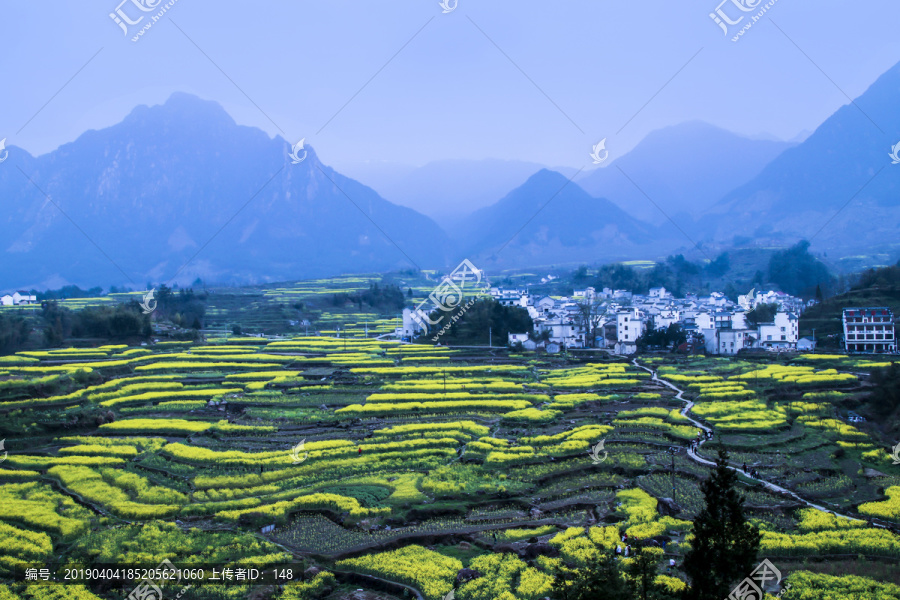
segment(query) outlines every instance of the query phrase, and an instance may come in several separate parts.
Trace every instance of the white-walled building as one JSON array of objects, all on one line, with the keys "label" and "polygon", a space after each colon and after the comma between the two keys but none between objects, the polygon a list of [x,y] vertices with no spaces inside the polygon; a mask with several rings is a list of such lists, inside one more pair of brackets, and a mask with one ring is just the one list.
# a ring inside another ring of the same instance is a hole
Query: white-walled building
[{"label": "white-walled building", "polygon": [[816,346],[816,341],[809,337],[804,337],[799,339],[797,343],[797,347],[798,351],[810,351],[815,350]]},{"label": "white-walled building", "polygon": [[31,304],[36,303],[36,296],[23,291],[16,291],[13,295],[12,293],[13,303],[16,305],[27,304]]},{"label": "white-walled building", "polygon": [[[585,288],[575,291],[572,298],[531,297],[527,291],[492,289],[490,294],[503,304],[524,306],[532,318],[536,332],[548,331],[552,341],[571,348],[588,346],[614,348],[616,352],[632,353],[633,345],[645,332],[652,319],[654,328],[662,329],[678,323],[690,337],[702,334],[707,351],[714,354],[735,354],[747,348],[796,349],[798,339],[798,314],[806,305],[799,299],[780,292],[759,292],[752,290],[736,304],[717,291],[702,299],[690,294],[683,298],[676,298],[664,288],[653,288],[649,295],[638,295],[622,290]],[[750,327],[746,317],[747,311],[762,303],[776,303],[780,308],[772,322]],[[593,312],[601,321],[597,338],[591,345],[579,308],[587,301],[591,302]]]},{"label": "white-walled building", "polygon": [[568,348],[579,347],[584,347],[584,331],[574,323],[563,319],[559,319],[554,321],[547,321],[539,324],[539,332],[549,331],[551,341],[556,343],[565,345]]},{"label": "white-walled building", "polygon": [[772,323],[759,324],[758,329],[759,334],[758,347],[769,348],[795,348],[799,338],[798,329],[799,320],[797,316],[791,313],[777,312]]},{"label": "white-walled building", "polygon": [[511,346],[518,343],[524,343],[529,340],[529,333],[508,333],[508,342]]},{"label": "white-walled building", "polygon": [[695,315],[693,320],[697,327],[697,329],[703,331],[715,329],[715,320],[712,312],[700,312]]},{"label": "white-walled building", "polygon": [[527,308],[530,296],[527,291],[519,290],[499,290],[498,294],[494,295],[494,289],[492,289],[491,294],[497,302],[504,306],[518,306],[523,308]]},{"label": "white-walled building", "polygon": [[537,301],[534,306],[540,314],[546,314],[553,310],[556,304],[552,297],[544,296]]},{"label": "white-walled building", "polygon": [[668,309],[666,310],[662,310],[656,315],[654,315],[654,324],[657,329],[662,329],[667,328],[671,325],[680,322],[680,314],[678,310],[674,309]]},{"label": "white-walled building", "polygon": [[897,346],[893,312],[887,307],[867,307],[865,308],[846,308],[843,312],[843,324],[845,347],[848,352],[892,353],[897,351]]},{"label": "white-walled building", "polygon": [[12,294],[7,294],[0,297],[0,305],[6,306],[23,305],[32,304],[36,303],[36,296],[23,291],[17,291]]},{"label": "white-walled building", "polygon": [[402,338],[411,339],[426,329],[422,324],[425,323],[424,318],[428,316],[424,311],[404,308],[402,318],[402,327],[395,330],[395,334]]},{"label": "white-walled building", "polygon": [[636,308],[626,310],[622,310],[617,313],[616,320],[617,342],[624,343],[633,343],[644,333],[644,325],[643,316],[640,310]]},{"label": "white-walled building", "polygon": [[716,332],[715,340],[716,348],[715,354],[726,355],[730,355],[737,354],[740,350],[753,347],[756,340],[756,331],[751,329],[721,329]]}]

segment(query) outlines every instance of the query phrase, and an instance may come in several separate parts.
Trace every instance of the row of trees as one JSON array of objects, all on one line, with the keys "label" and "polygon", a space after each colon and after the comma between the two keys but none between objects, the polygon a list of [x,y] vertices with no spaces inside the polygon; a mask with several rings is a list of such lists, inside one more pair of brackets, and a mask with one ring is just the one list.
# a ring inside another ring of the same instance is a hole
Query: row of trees
[{"label": "row of trees", "polygon": [[43,325],[43,341],[45,346],[57,346],[71,338],[99,338],[107,340],[120,340],[128,338],[148,338],[152,333],[149,316],[144,314],[140,304],[136,302],[125,303],[112,306],[88,307],[76,312],[61,306],[55,301],[44,301],[40,315]]},{"label": "row of trees", "polygon": [[[721,600],[728,597],[735,585],[750,575],[756,566],[761,536],[758,529],[748,522],[744,509],[744,499],[737,490],[738,475],[728,467],[728,454],[720,447],[715,471],[700,486],[706,504],[693,523],[694,538],[690,549],[684,558],[683,567],[690,584],[682,596],[685,600]],[[607,553],[598,561],[581,569],[566,564],[556,575],[552,595],[557,600],[668,600],[679,597],[654,581],[659,571],[658,559],[638,546],[635,558],[624,569],[614,555]]]},{"label": "row of trees", "polygon": [[823,290],[832,290],[834,279],[826,266],[809,253],[810,242],[803,240],[790,248],[775,253],[771,258],[768,265],[769,281],[778,285],[784,293],[809,298],[815,297],[817,288],[820,296]]},{"label": "row of trees", "polygon": [[168,287],[163,283],[155,294],[157,305],[155,312],[157,319],[165,319],[171,321],[175,326],[198,330],[202,328],[207,306],[208,292],[195,293],[192,288],[176,290]]},{"label": "row of trees", "polygon": [[[756,285],[774,284],[788,294],[810,298],[833,292],[840,283],[829,271],[827,267],[809,252],[810,243],[804,240],[787,249],[776,252],[771,256],[766,270],[758,270],[752,278],[739,281],[733,276],[729,277],[732,272],[732,262],[730,254],[725,252],[705,264],[688,260],[682,254],[670,256],[648,269],[634,267],[619,263],[600,266],[595,274],[591,274],[587,266],[581,266],[572,273],[571,278],[574,287],[591,286],[599,290],[604,288],[629,290],[634,293],[645,294],[653,287],[664,287],[677,296],[683,296],[689,292],[699,292],[708,290],[712,284],[734,301],[741,292],[738,288]],[[900,267],[895,274],[882,273],[878,275],[891,278],[895,285],[900,279]]]},{"label": "row of trees", "polygon": [[673,323],[664,328],[655,328],[652,319],[647,329],[643,335],[637,340],[636,344],[640,350],[644,350],[650,347],[667,348],[674,347],[676,348],[687,341],[687,336],[679,323]]},{"label": "row of trees", "polygon": [[369,289],[351,293],[340,293],[332,295],[331,304],[335,307],[342,307],[348,304],[356,305],[361,312],[364,306],[384,312],[396,312],[404,307],[407,300],[412,298],[412,290],[408,288],[406,294],[397,285],[388,285],[382,286],[375,282],[370,284]]},{"label": "row of trees", "polygon": [[687,260],[682,254],[671,256],[649,269],[638,269],[619,263],[602,265],[594,276],[590,275],[587,266],[581,266],[572,275],[573,284],[577,287],[590,286],[600,290],[606,287],[613,289],[624,289],[634,293],[647,294],[650,288],[664,287],[680,297],[687,292],[701,287],[703,280],[722,277],[732,269],[729,253],[722,253],[713,261],[705,265]]},{"label": "row of trees", "polygon": [[6,354],[15,352],[25,347],[28,341],[31,328],[28,322],[23,316],[17,315],[8,315],[0,313],[0,354]]},{"label": "row of trees", "polygon": [[509,333],[528,333],[533,331],[533,322],[526,309],[516,306],[503,306],[492,298],[480,298],[467,308],[465,302],[451,311],[434,310],[429,316],[430,321],[437,321],[436,325],[431,326],[427,335],[422,337],[432,337],[445,326],[452,323],[452,326],[441,335],[440,342],[461,345],[485,345],[490,341],[494,344],[506,345]]},{"label": "row of trees", "polygon": [[[88,307],[78,310],[70,310],[53,299],[41,301],[41,311],[31,311],[26,314],[0,314],[0,353],[7,354],[30,348],[48,346],[58,346],[73,338],[87,338],[115,341],[147,339],[152,335],[151,315],[145,314],[143,305],[135,301],[110,305]],[[194,294],[192,289],[176,291],[164,285],[155,294],[156,305],[153,315],[155,319],[169,321],[179,327],[196,331],[202,328],[206,310],[207,294]],[[46,294],[70,297],[74,290],[63,288]]]}]

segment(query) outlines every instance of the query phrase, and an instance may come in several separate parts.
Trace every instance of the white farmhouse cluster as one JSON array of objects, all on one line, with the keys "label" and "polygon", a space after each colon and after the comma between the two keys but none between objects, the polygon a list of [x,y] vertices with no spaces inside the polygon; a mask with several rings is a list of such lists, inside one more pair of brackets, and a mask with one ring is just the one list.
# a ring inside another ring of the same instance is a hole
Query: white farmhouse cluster
[{"label": "white farmhouse cluster", "polygon": [[[490,294],[498,302],[507,306],[519,306],[527,310],[534,321],[535,331],[510,333],[509,344],[522,343],[525,348],[534,348],[546,339],[547,351],[554,352],[558,347],[577,348],[593,347],[610,349],[619,354],[630,354],[636,351],[636,341],[650,327],[660,329],[678,323],[688,337],[688,346],[705,347],[707,353],[729,355],[746,348],[756,348],[774,351],[810,348],[815,344],[806,338],[800,341],[798,333],[799,315],[810,303],[781,292],[751,292],[734,303],[717,291],[706,297],[691,295],[677,299],[664,288],[654,288],[646,295],[604,288],[601,292],[589,287],[574,291],[572,297],[533,296],[527,290],[492,288]],[[772,321],[751,326],[745,315],[759,304],[777,304],[778,309]]]},{"label": "white farmhouse cluster", "polygon": [[36,296],[22,291],[17,291],[13,294],[7,294],[0,297],[0,305],[5,306],[11,306],[29,304],[36,304]]}]

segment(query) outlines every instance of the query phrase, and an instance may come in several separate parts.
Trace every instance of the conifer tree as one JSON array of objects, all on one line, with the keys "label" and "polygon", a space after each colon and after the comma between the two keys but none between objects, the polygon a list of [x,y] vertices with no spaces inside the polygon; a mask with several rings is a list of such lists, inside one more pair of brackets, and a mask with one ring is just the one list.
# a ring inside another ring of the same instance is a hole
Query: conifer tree
[{"label": "conifer tree", "polygon": [[694,521],[692,547],[685,557],[684,569],[690,580],[686,595],[687,600],[722,600],[727,597],[735,585],[750,574],[755,567],[761,537],[758,528],[747,522],[744,510],[744,499],[736,489],[738,475],[728,468],[728,455],[724,448],[720,447],[715,472],[700,485],[705,501],[705,507]]}]

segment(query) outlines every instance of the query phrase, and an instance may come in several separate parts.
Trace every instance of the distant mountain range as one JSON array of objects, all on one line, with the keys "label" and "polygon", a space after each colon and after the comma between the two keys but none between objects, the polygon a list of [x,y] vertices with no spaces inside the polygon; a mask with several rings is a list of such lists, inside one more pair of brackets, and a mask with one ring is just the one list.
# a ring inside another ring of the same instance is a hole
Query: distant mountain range
[{"label": "distant mountain range", "polygon": [[467,218],[460,227],[458,237],[461,255],[484,258],[489,266],[514,266],[593,261],[600,257],[607,259],[621,259],[651,252],[653,247],[658,247],[653,238],[655,228],[637,220],[608,200],[594,197],[560,173],[544,169],[533,175],[522,185],[491,206],[478,210]]},{"label": "distant mountain range", "polygon": [[[526,161],[491,159],[451,159],[431,162],[418,168],[384,163],[361,164],[344,167],[344,171],[374,188],[385,198],[400,205],[411,208],[432,218],[448,231],[456,229],[463,220],[474,211],[494,203],[513,189],[523,184],[527,179],[546,166]],[[568,176],[575,175],[576,169],[557,168],[560,172]]]},{"label": "distant mountain range", "polygon": [[899,63],[884,74],[854,102],[840,108],[799,145],[780,154],[750,180],[724,196],[699,222],[696,231],[708,239],[727,240],[737,236],[753,238],[762,243],[783,243],[789,240],[814,237],[817,245],[832,252],[870,251],[877,247],[896,253],[900,244],[900,164],[893,164],[889,152],[900,140],[900,67]]},{"label": "distant mountain range", "polygon": [[881,76],[855,103],[844,106],[800,143],[745,138],[697,121],[657,130],[617,161],[570,181],[574,171],[557,172],[533,163],[497,160],[439,161],[414,170],[369,164],[370,178],[381,193],[324,165],[310,146],[302,163],[292,164],[289,142],[251,127],[238,126],[219,104],[178,93],[158,107],[139,106],[118,125],[88,133],[37,158],[12,145],[0,169],[0,289],[60,286],[64,283],[143,286],[146,282],[189,282],[197,277],[219,283],[253,283],[414,267],[443,269],[461,257],[477,258],[484,267],[517,267],[659,257],[692,248],[694,240],[720,249],[735,245],[789,245],[804,237],[833,253],[898,253],[900,169],[887,155],[900,139],[900,64]]},{"label": "distant mountain range", "polygon": [[314,276],[441,265],[448,245],[446,235],[430,218],[382,199],[376,192],[322,164],[312,147],[303,163],[291,164],[289,143],[280,138],[271,139],[261,130],[237,125],[219,104],[176,93],[164,105],[136,108],[123,122],[101,131],[90,131],[46,155],[35,158],[15,147],[0,168],[0,233],[3,269],[1,287],[40,285],[44,281],[123,283],[167,282],[196,254],[178,277],[183,282],[198,278],[224,282],[262,282]]},{"label": "distant mountain range", "polygon": [[667,220],[661,209],[670,217],[685,215],[690,219],[697,217],[740,183],[747,182],[764,168],[770,161],[793,145],[787,142],[748,139],[703,122],[692,121],[651,132],[635,148],[606,166],[589,172],[576,181],[589,193],[605,197],[634,217],[659,225]]}]

